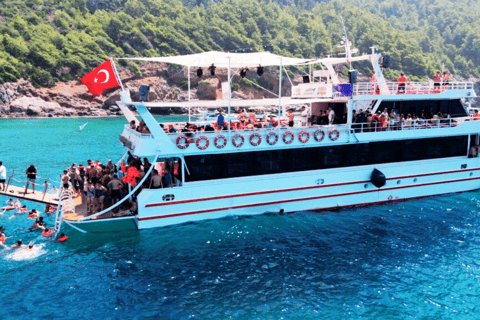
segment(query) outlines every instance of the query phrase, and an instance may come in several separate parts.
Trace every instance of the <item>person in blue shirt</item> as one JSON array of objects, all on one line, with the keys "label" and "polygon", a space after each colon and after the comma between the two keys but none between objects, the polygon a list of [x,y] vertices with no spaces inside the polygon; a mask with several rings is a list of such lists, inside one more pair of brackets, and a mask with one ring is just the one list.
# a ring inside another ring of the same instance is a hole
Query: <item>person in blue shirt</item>
[{"label": "person in blue shirt", "polygon": [[217,120],[217,124],[218,130],[222,130],[224,126],[224,125],[225,124],[224,117],[221,110],[220,109],[219,114]]}]

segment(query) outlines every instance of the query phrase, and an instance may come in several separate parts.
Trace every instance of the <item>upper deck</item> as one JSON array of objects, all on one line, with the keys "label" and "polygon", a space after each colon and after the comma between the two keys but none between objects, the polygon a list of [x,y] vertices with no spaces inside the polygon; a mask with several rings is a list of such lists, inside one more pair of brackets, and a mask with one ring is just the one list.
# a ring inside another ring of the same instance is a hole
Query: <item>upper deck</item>
[{"label": "upper deck", "polygon": [[[393,122],[383,126],[371,122],[363,123],[328,125],[315,125],[303,127],[258,128],[252,129],[212,131],[213,132],[194,131],[171,133],[166,133],[162,131],[163,135],[154,139],[152,134],[140,133],[126,126],[120,136],[120,141],[134,154],[140,156],[152,156],[157,154],[167,156],[176,156],[202,154],[241,152],[294,148],[303,148],[355,143],[365,143],[379,141],[426,138],[461,135],[476,134],[480,133],[480,121],[472,121],[472,117],[451,118],[433,119],[421,121]],[[181,124],[176,128],[181,131]]]}]

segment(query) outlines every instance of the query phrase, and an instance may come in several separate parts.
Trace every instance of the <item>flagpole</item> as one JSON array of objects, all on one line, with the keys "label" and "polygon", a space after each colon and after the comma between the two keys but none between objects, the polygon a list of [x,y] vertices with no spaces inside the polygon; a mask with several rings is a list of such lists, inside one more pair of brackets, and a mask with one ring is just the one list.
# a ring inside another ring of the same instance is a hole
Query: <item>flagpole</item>
[{"label": "flagpole", "polygon": [[121,80],[119,74],[117,70],[114,62],[113,57],[110,57],[112,67],[114,71],[114,73],[118,83],[119,83],[122,89],[123,92],[125,89]]}]

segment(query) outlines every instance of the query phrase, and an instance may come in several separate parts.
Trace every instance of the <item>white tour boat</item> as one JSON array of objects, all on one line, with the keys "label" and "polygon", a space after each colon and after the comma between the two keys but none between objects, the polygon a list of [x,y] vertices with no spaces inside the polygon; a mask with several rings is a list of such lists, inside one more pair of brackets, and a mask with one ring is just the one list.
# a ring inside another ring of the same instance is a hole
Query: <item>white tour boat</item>
[{"label": "white tour boat", "polygon": [[[176,64],[188,67],[189,83],[191,71],[212,66],[228,69],[228,83],[222,87],[228,91],[232,71],[276,66],[280,69],[290,65],[321,65],[323,70],[315,71],[305,78],[303,83],[292,87],[292,97],[281,97],[282,72],[279,73],[279,99],[233,100],[229,91],[225,100],[173,102],[136,102],[131,100],[129,92],[124,90],[118,103],[128,122],[139,122],[131,110],[135,109],[151,133],[143,134],[131,129],[127,122],[120,136],[120,141],[133,156],[153,159],[149,175],[153,167],[161,170],[170,167],[174,174],[172,187],[156,189],[142,188],[142,180],[122,201],[130,199],[135,193],[138,213],[133,216],[111,216],[112,207],[88,216],[67,192],[62,196],[57,217],[57,231],[62,221],[81,233],[143,229],[232,216],[255,215],[271,212],[293,212],[303,210],[323,210],[362,205],[376,204],[477,189],[480,189],[480,161],[474,147],[479,145],[480,122],[468,115],[463,100],[476,97],[472,83],[464,82],[434,83],[408,82],[402,83],[385,81],[382,71],[389,60],[374,52],[356,57],[348,39],[343,39],[346,56],[341,58],[301,59],[278,56],[267,52],[249,53],[209,52],[183,56],[134,59]],[[234,124],[223,130],[178,132],[168,133],[149,112],[149,108],[166,107],[180,107],[212,109],[225,108],[227,118],[235,108],[278,105],[278,118],[285,116],[288,105],[309,105],[313,124],[235,130]],[[356,82],[355,70],[350,72],[350,83],[342,84],[334,67],[340,64],[350,64],[357,61],[370,61],[376,74],[376,82]],[[392,120],[385,124],[378,122],[354,121],[362,118],[360,110],[375,114],[379,111],[400,115],[415,114],[423,119]],[[329,107],[336,113],[338,120],[332,124],[321,124],[321,117]]]}]

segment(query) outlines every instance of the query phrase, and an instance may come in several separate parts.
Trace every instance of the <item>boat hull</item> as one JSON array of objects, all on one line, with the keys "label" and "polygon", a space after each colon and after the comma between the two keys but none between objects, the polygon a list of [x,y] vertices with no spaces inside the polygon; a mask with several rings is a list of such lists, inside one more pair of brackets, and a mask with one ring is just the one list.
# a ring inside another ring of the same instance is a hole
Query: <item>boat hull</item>
[{"label": "boat hull", "polygon": [[[179,188],[173,188],[150,190],[143,190],[138,197],[139,211],[137,228],[142,229],[158,227],[210,219],[216,219],[231,216],[254,215],[270,212],[291,212],[309,210],[322,210],[405,200],[429,196],[480,189],[480,158],[455,157],[451,158],[386,164],[347,168],[322,170],[245,178],[227,179],[223,181],[209,181],[201,183],[192,183]],[[386,175],[386,184],[379,189],[371,183],[371,174],[375,168]]]},{"label": "boat hull", "polygon": [[62,228],[68,228],[69,231],[84,233],[101,233],[120,232],[138,230],[135,217],[117,217],[119,218],[104,219],[90,220],[81,222],[77,221],[66,221],[62,224]]}]

